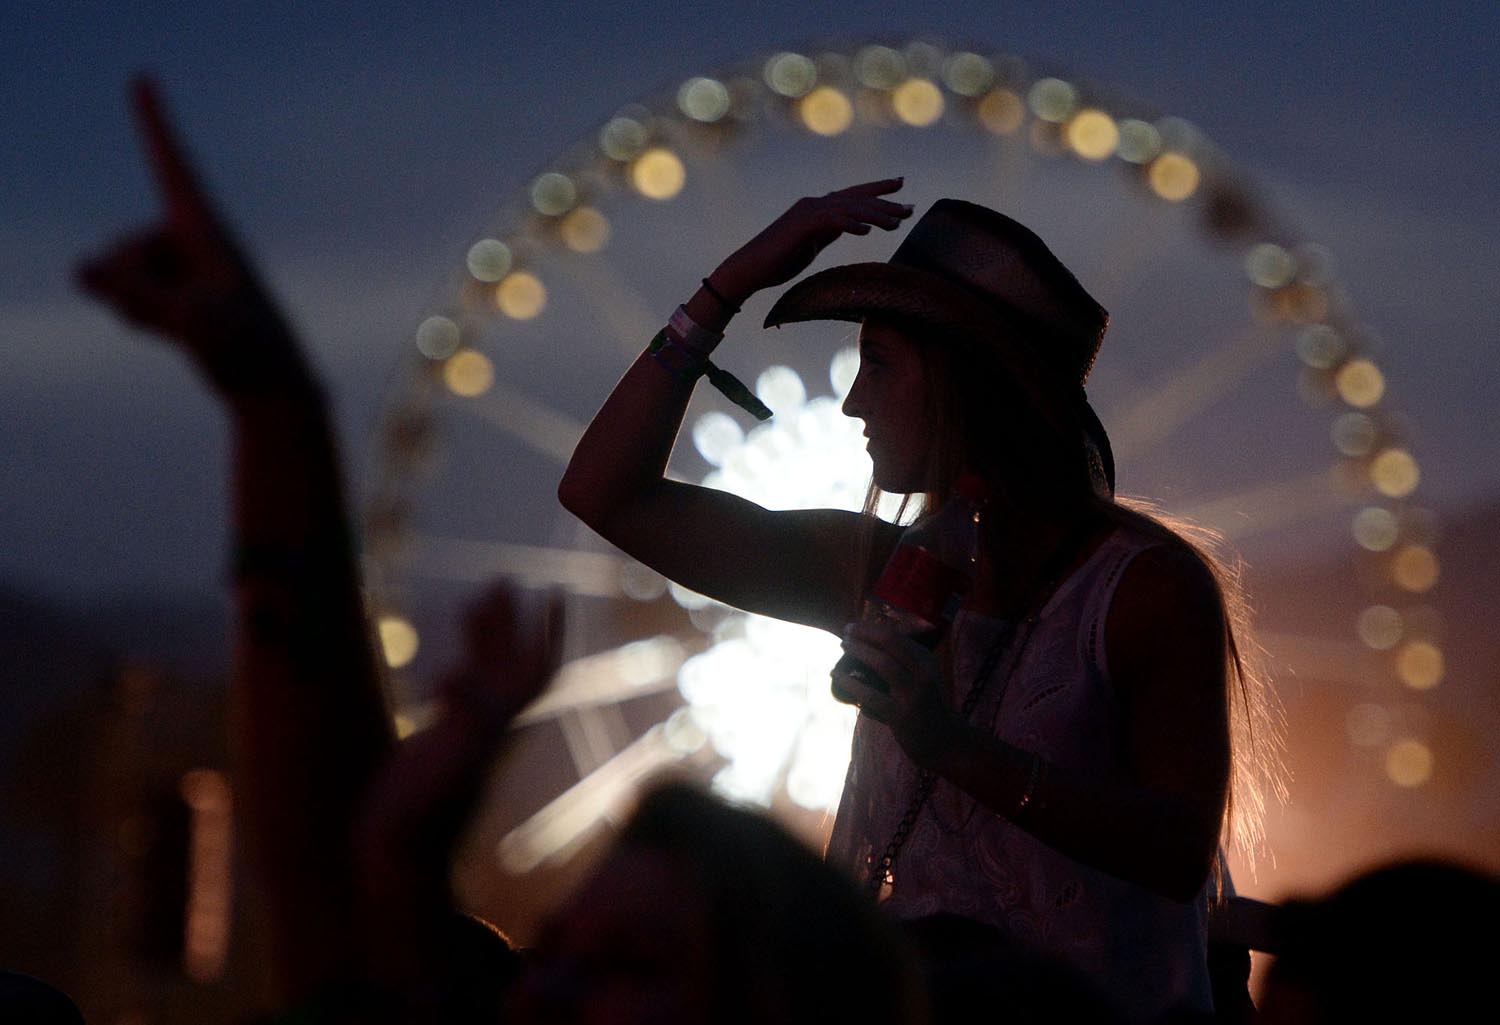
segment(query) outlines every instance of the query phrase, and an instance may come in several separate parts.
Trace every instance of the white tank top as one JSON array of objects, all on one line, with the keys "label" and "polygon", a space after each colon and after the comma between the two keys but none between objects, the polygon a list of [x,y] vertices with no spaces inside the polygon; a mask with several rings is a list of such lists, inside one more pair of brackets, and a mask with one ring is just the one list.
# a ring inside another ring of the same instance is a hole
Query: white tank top
[{"label": "white tank top", "polygon": [[[1131,1020],[1150,1021],[1177,1007],[1208,1012],[1212,1005],[1206,955],[1207,915],[1213,881],[1193,903],[1178,903],[1055,851],[941,778],[919,815],[892,869],[894,884],[882,908],[901,921],[941,913],[961,915],[994,926],[1018,947],[1062,962],[1089,980]],[[1112,533],[1049,599],[1017,659],[1014,643],[997,666],[970,719],[995,735],[1083,778],[1123,777],[1120,705],[1105,667],[1104,626],[1112,595],[1127,564],[1157,540],[1121,528]],[[917,788],[917,772],[885,726],[862,715],[857,722],[845,786],[826,858],[864,882],[889,843]],[[974,677],[1007,625],[1000,620],[961,611],[953,627],[954,689],[950,707],[960,707]]]}]

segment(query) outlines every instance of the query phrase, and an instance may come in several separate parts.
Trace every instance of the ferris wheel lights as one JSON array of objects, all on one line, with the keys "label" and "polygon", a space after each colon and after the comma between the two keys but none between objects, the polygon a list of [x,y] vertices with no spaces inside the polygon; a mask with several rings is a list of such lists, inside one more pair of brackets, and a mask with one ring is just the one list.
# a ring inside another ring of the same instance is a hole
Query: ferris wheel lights
[{"label": "ferris wheel lights", "polygon": [[1335,386],[1341,399],[1350,406],[1363,409],[1376,405],[1383,397],[1385,386],[1383,375],[1377,366],[1368,359],[1358,358],[1344,363],[1335,374]]},{"label": "ferris wheel lights", "polygon": [[994,66],[986,58],[971,52],[961,52],[949,56],[942,66],[942,78],[948,89],[958,95],[969,97],[979,97],[992,87],[996,77]]},{"label": "ferris wheel lights", "polygon": [[1331,434],[1335,446],[1343,455],[1353,458],[1360,458],[1370,455],[1374,450],[1379,437],[1379,430],[1374,420],[1366,414],[1357,412],[1348,412],[1338,417],[1334,422]]},{"label": "ferris wheel lights", "polygon": [[781,96],[794,99],[805,95],[817,84],[817,66],[805,55],[789,52],[774,54],[766,63],[763,70],[763,79],[771,90]]},{"label": "ferris wheel lights", "polygon": [[437,315],[426,318],[418,327],[415,336],[415,344],[422,355],[431,360],[444,360],[457,350],[461,341],[460,329],[456,323],[448,317]]},{"label": "ferris wheel lights", "polygon": [[1118,127],[1120,137],[1117,152],[1121,159],[1133,164],[1146,165],[1160,153],[1162,146],[1161,136],[1153,124],[1140,120],[1127,118],[1120,121]]},{"label": "ferris wheel lights", "polygon": [[683,114],[698,122],[711,123],[721,120],[730,110],[730,94],[725,85],[716,79],[705,77],[694,77],[683,83],[677,94],[677,103]]},{"label": "ferris wheel lights", "polygon": [[829,379],[835,396],[841,401],[849,393],[859,368],[859,356],[857,348],[853,346],[844,346],[831,358],[829,369]]},{"label": "ferris wheel lights", "polygon": [[1356,631],[1361,640],[1369,647],[1376,650],[1390,650],[1400,642],[1404,629],[1404,623],[1399,612],[1387,605],[1373,605],[1360,612],[1356,625]]},{"label": "ferris wheel lights", "polygon": [[457,396],[471,398],[484,394],[493,385],[493,368],[489,359],[480,352],[470,349],[463,349],[453,354],[443,365],[443,377],[445,385]]},{"label": "ferris wheel lights", "polygon": [[1403,739],[1392,745],[1387,751],[1386,770],[1388,778],[1397,785],[1404,788],[1420,787],[1430,781],[1436,763],[1433,753],[1427,745],[1415,739]]},{"label": "ferris wheel lights", "polygon": [[798,104],[798,113],[805,127],[817,135],[829,137],[841,134],[849,128],[853,120],[853,107],[849,99],[842,91],[830,86],[820,86],[805,95]]},{"label": "ferris wheel lights", "polygon": [[1160,198],[1172,202],[1180,202],[1190,197],[1197,189],[1200,179],[1200,173],[1196,163],[1184,153],[1170,150],[1163,152],[1149,164],[1148,178],[1151,188]]},{"label": "ferris wheel lights", "polygon": [[1296,344],[1297,353],[1302,361],[1309,366],[1318,369],[1326,370],[1334,368],[1346,354],[1347,346],[1342,336],[1332,328],[1323,324],[1316,324],[1306,328],[1299,333]]},{"label": "ferris wheel lights", "polygon": [[466,263],[469,272],[476,280],[487,283],[497,282],[508,273],[512,265],[512,253],[506,244],[490,237],[475,242],[467,252]]},{"label": "ferris wheel lights", "polygon": [[1404,590],[1413,593],[1424,593],[1432,589],[1440,575],[1440,566],[1433,550],[1422,545],[1408,544],[1397,551],[1391,565],[1392,576],[1396,584]]},{"label": "ferris wheel lights", "polygon": [[1377,491],[1390,498],[1404,498],[1415,490],[1420,480],[1419,466],[1409,452],[1400,448],[1389,448],[1379,453],[1371,462],[1369,470],[1371,480]]},{"label": "ferris wheel lights", "polygon": [[594,253],[603,249],[608,243],[611,233],[611,225],[605,215],[597,209],[587,206],[578,206],[568,213],[559,224],[559,233],[565,245],[571,250],[581,253]]},{"label": "ferris wheel lights", "polygon": [[648,140],[647,130],[641,122],[631,117],[617,116],[605,124],[599,133],[599,145],[602,152],[611,159],[622,163],[632,161],[645,150]]},{"label": "ferris wheel lights", "polygon": [[629,178],[636,191],[647,198],[660,201],[670,200],[679,194],[685,183],[686,171],[681,159],[669,149],[662,147],[654,147],[644,151],[630,164]]},{"label": "ferris wheel lights", "polygon": [[531,203],[538,213],[553,217],[563,215],[576,204],[578,197],[576,186],[571,178],[558,172],[545,172],[537,177],[532,183],[530,190]]},{"label": "ferris wheel lights", "polygon": [[1090,108],[1079,111],[1067,124],[1065,133],[1068,144],[1079,157],[1092,161],[1103,161],[1115,153],[1120,140],[1120,134],[1113,118],[1103,111]]},{"label": "ferris wheel lights", "polygon": [[[714,466],[722,466],[733,452],[743,443],[744,431],[735,419],[722,411],[711,411],[700,417],[694,424],[691,434],[694,446],[705,461]],[[760,398],[765,401],[763,393]]]},{"label": "ferris wheel lights", "polygon": [[982,126],[992,133],[1000,135],[1011,135],[1018,131],[1025,119],[1025,104],[1017,93],[1009,89],[997,88],[986,93],[980,100],[976,107],[976,116]]},{"label": "ferris wheel lights", "polygon": [[1291,253],[1278,244],[1268,242],[1255,245],[1247,253],[1244,266],[1247,275],[1259,288],[1276,289],[1288,285],[1296,276],[1297,264]]},{"label": "ferris wheel lights", "polygon": [[537,276],[527,271],[513,271],[500,281],[495,290],[495,302],[498,309],[506,316],[515,320],[528,320],[536,317],[544,310],[547,299],[546,288]]},{"label": "ferris wheel lights", "polygon": [[1402,646],[1396,655],[1396,671],[1403,684],[1416,691],[1430,690],[1441,682],[1445,672],[1445,662],[1442,650],[1428,641],[1412,641]]},{"label": "ferris wheel lights", "polygon": [[390,669],[399,669],[410,663],[415,657],[419,648],[419,636],[413,625],[401,616],[389,614],[379,617],[377,630],[383,656]]},{"label": "ferris wheel lights", "polygon": [[1386,551],[1393,547],[1400,533],[1398,521],[1395,515],[1385,508],[1377,507],[1366,507],[1358,512],[1353,519],[1352,532],[1357,543],[1368,551],[1377,552]]},{"label": "ferris wheel lights", "polygon": [[1044,121],[1055,123],[1065,123],[1074,113],[1078,105],[1077,91],[1073,85],[1063,80],[1055,78],[1042,78],[1033,84],[1028,94],[1028,105],[1035,116]]},{"label": "ferris wheel lights", "polygon": [[906,60],[900,52],[884,45],[871,45],[860,49],[855,55],[853,63],[854,74],[859,83],[869,88],[881,90],[890,90],[898,86],[907,76]]},{"label": "ferris wheel lights", "polygon": [[942,116],[945,104],[941,91],[933,82],[922,78],[911,78],[897,86],[891,96],[892,108],[901,121],[914,127],[927,127],[937,122]]}]

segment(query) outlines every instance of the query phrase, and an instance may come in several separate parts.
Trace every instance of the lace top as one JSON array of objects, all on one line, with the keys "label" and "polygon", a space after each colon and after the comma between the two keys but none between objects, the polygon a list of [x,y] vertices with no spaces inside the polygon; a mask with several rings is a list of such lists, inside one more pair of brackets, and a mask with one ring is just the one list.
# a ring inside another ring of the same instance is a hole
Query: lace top
[{"label": "lace top", "polygon": [[[1092,982],[1132,1020],[1151,1020],[1176,1007],[1208,1012],[1212,1007],[1206,957],[1206,924],[1211,882],[1193,903],[1177,902],[1060,854],[940,778],[892,868],[893,885],[883,907],[900,920],[948,912],[998,927],[1013,944],[1062,962]],[[1118,580],[1134,555],[1159,542],[1123,528],[1112,533],[1051,597],[1018,655],[1014,644],[997,666],[970,719],[997,736],[1079,776],[1098,778],[1123,775],[1120,707],[1105,667],[1104,622]],[[917,772],[884,725],[861,715],[854,734],[851,762],[826,857],[864,881],[890,840],[917,787]],[[962,611],[953,627],[954,707],[958,707],[1006,623]]]}]

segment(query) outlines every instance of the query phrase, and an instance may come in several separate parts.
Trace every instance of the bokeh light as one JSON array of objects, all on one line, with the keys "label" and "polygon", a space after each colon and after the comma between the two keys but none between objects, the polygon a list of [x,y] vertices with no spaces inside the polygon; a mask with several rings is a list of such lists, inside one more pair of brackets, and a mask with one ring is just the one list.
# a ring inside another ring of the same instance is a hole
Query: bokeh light
[{"label": "bokeh light", "polygon": [[799,374],[790,367],[778,365],[767,368],[758,376],[755,386],[755,394],[778,416],[787,416],[793,414],[805,403],[807,395],[805,386]]},{"label": "bokeh light", "polygon": [[647,130],[641,122],[633,118],[621,116],[612,119],[600,130],[599,137],[600,148],[609,158],[622,163],[632,161],[645,150],[648,140]]},{"label": "bokeh light", "polygon": [[377,630],[382,652],[387,665],[393,669],[399,669],[410,663],[415,657],[419,648],[419,636],[413,625],[403,617],[391,613],[379,617]]},{"label": "bokeh light", "polygon": [[797,53],[785,52],[775,55],[767,61],[763,74],[767,86],[778,94],[790,98],[796,98],[806,95],[817,83],[816,65],[807,57]]},{"label": "bokeh light", "polygon": [[1152,190],[1161,198],[1173,202],[1180,202],[1191,196],[1198,187],[1200,176],[1196,163],[1186,155],[1175,151],[1166,151],[1159,156],[1149,165],[1148,176]]},{"label": "bokeh light", "polygon": [[1024,122],[1026,110],[1024,103],[1018,94],[1008,89],[996,89],[986,93],[976,106],[976,116],[983,127],[994,134],[1005,135],[1015,134]]},{"label": "bokeh light", "polygon": [[1397,585],[1408,592],[1423,593],[1433,588],[1437,583],[1440,573],[1439,562],[1434,552],[1427,546],[1412,544],[1403,546],[1396,551],[1391,566],[1392,577]]},{"label": "bokeh light", "polygon": [[526,271],[515,271],[502,280],[496,287],[495,298],[497,308],[506,316],[516,320],[528,320],[536,317],[544,310],[547,298],[545,286],[534,274]]},{"label": "bokeh light", "polygon": [[559,231],[564,244],[574,251],[582,253],[594,253],[603,249],[608,243],[611,233],[611,225],[603,213],[593,207],[580,206],[567,213],[559,226]]},{"label": "bokeh light", "polygon": [[1390,650],[1400,641],[1404,630],[1404,622],[1399,612],[1389,606],[1383,605],[1376,605],[1367,608],[1360,613],[1356,625],[1356,631],[1361,640],[1369,647],[1376,650]]},{"label": "bokeh light", "polygon": [[1435,762],[1433,753],[1427,745],[1415,739],[1403,739],[1395,743],[1388,749],[1386,757],[1386,770],[1388,778],[1395,784],[1404,788],[1413,788],[1423,785],[1431,779]]},{"label": "bokeh light", "polygon": [[530,189],[531,204],[537,212],[547,216],[560,216],[572,208],[578,200],[577,190],[573,181],[567,176],[558,172],[547,172],[538,176],[533,182]]},{"label": "bokeh light", "polygon": [[853,108],[847,96],[838,89],[828,86],[822,86],[814,89],[803,97],[798,106],[799,116],[807,129],[821,136],[835,136],[849,129],[853,119]]},{"label": "bokeh light", "polygon": [[1376,490],[1387,497],[1402,498],[1411,494],[1420,483],[1420,470],[1414,458],[1406,450],[1399,448],[1388,448],[1377,454],[1370,463],[1370,478]]},{"label": "bokeh light", "polygon": [[889,47],[879,45],[865,46],[856,53],[853,65],[855,76],[861,84],[874,89],[888,90],[894,88],[903,81],[907,73],[905,60],[901,53]]},{"label": "bokeh light", "polygon": [[677,100],[679,108],[686,115],[694,120],[705,123],[712,123],[721,120],[730,111],[730,94],[725,85],[716,79],[705,77],[694,77],[685,82],[678,91]]},{"label": "bokeh light", "polygon": [[1388,510],[1380,507],[1367,507],[1359,511],[1354,517],[1352,531],[1356,541],[1361,547],[1374,552],[1388,551],[1394,545],[1399,535],[1399,527],[1397,517]]},{"label": "bokeh light", "polygon": [[1335,376],[1335,385],[1339,395],[1346,404],[1358,408],[1368,408],[1378,404],[1384,394],[1385,387],[1383,375],[1373,362],[1361,358],[1350,360],[1340,367]]},{"label": "bokeh light", "polygon": [[451,356],[443,366],[443,376],[446,386],[456,395],[467,398],[477,397],[489,390],[493,383],[493,368],[489,359],[480,352],[470,349],[463,349]]},{"label": "bokeh light", "polygon": [[1368,456],[1374,449],[1379,438],[1379,432],[1375,421],[1364,413],[1350,412],[1339,416],[1334,422],[1331,433],[1336,448],[1343,454],[1352,458]]},{"label": "bokeh light", "polygon": [[441,315],[435,315],[424,319],[417,329],[415,336],[415,344],[422,355],[431,360],[444,360],[458,349],[461,341],[461,333],[457,324],[449,318]]},{"label": "bokeh light", "polygon": [[643,152],[630,164],[630,179],[633,186],[641,195],[654,200],[665,201],[677,196],[685,185],[686,171],[681,159],[671,150],[656,146]]},{"label": "bokeh light", "polygon": [[899,119],[910,126],[927,127],[937,122],[942,116],[944,109],[944,100],[940,89],[932,82],[925,79],[913,78],[905,81],[894,90],[891,97],[892,108]]},{"label": "bokeh light", "polygon": [[1149,163],[1160,153],[1162,144],[1160,134],[1154,125],[1138,119],[1127,118],[1120,121],[1118,127],[1120,137],[1117,152],[1120,158],[1130,163],[1141,165]]},{"label": "bokeh light", "polygon": [[1326,325],[1311,325],[1303,330],[1298,335],[1296,346],[1299,357],[1308,366],[1325,370],[1333,368],[1344,356],[1348,347],[1340,334]]},{"label": "bokeh light", "polygon": [[1093,161],[1102,161],[1114,154],[1120,139],[1117,125],[1110,115],[1098,109],[1085,109],[1077,113],[1067,124],[1066,137],[1069,146],[1082,158]]},{"label": "bokeh light", "polygon": [[945,85],[955,94],[968,97],[982,96],[993,84],[995,77],[994,67],[988,59],[971,52],[960,52],[949,56],[943,65],[942,75]]},{"label": "bokeh light", "polygon": [[1030,109],[1040,119],[1048,122],[1061,123],[1066,121],[1073,115],[1078,103],[1076,89],[1068,82],[1055,78],[1042,78],[1033,84],[1027,98]]},{"label": "bokeh light", "polygon": [[487,283],[497,282],[510,271],[512,264],[512,255],[509,247],[499,240],[486,238],[480,240],[472,245],[467,253],[466,264],[469,272],[476,280]]},{"label": "bokeh light", "polygon": [[1245,270],[1250,279],[1258,286],[1269,289],[1280,288],[1292,282],[1297,270],[1296,261],[1286,249],[1276,243],[1262,243],[1253,246],[1247,254],[1245,261]]},{"label": "bokeh light", "polygon": [[1437,646],[1429,642],[1417,640],[1403,645],[1397,653],[1396,670],[1402,682],[1408,687],[1415,690],[1428,690],[1438,685],[1442,680],[1445,668],[1443,654]]},{"label": "bokeh light", "polygon": [[853,346],[847,346],[840,349],[831,359],[829,377],[835,396],[841,400],[848,395],[857,374],[859,365],[858,349]]},{"label": "bokeh light", "polygon": [[694,446],[705,461],[714,466],[721,466],[744,440],[744,431],[735,419],[723,411],[712,411],[705,414],[696,421],[691,432]]}]

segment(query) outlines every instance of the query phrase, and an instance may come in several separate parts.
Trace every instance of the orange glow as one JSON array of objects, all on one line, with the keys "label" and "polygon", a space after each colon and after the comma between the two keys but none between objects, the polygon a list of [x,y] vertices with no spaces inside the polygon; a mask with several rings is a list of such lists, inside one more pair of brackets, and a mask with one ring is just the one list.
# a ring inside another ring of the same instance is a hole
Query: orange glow
[{"label": "orange glow", "polygon": [[1413,788],[1423,785],[1431,779],[1435,761],[1433,753],[1428,746],[1415,739],[1404,739],[1393,744],[1387,751],[1386,770],[1389,779],[1397,785],[1406,788]]},{"label": "orange glow", "polygon": [[1391,498],[1401,498],[1413,493],[1420,480],[1420,470],[1414,458],[1405,449],[1391,448],[1380,452],[1371,463],[1370,474],[1372,482],[1378,491]]},{"label": "orange glow", "polygon": [[1396,554],[1392,562],[1392,574],[1396,584],[1405,590],[1416,593],[1426,592],[1436,584],[1440,571],[1438,560],[1430,548],[1419,545],[1408,545],[1402,547]]},{"label": "orange glow", "polygon": [[892,107],[897,116],[907,124],[918,127],[926,127],[938,122],[944,110],[944,100],[941,92],[935,84],[925,79],[913,78],[904,82],[894,90],[891,97]]},{"label": "orange glow", "polygon": [[658,147],[647,150],[632,162],[630,169],[630,182],[640,194],[651,199],[664,201],[675,197],[682,189],[685,183],[685,169],[680,158],[670,150]]},{"label": "orange glow", "polygon": [[1086,109],[1081,111],[1068,122],[1066,136],[1068,143],[1078,156],[1091,161],[1102,161],[1113,155],[1120,141],[1119,131],[1114,120],[1105,112],[1095,109]]},{"label": "orange glow", "polygon": [[611,226],[605,215],[592,207],[580,206],[569,213],[561,222],[560,231],[564,243],[572,250],[582,253],[592,253],[600,251],[607,244],[611,234]]},{"label": "orange glow", "polygon": [[833,87],[823,86],[813,90],[803,97],[798,106],[800,116],[805,126],[816,134],[827,137],[841,134],[849,128],[853,120],[853,107],[846,95]]},{"label": "orange glow", "polygon": [[1349,405],[1358,408],[1368,408],[1378,403],[1383,396],[1385,387],[1383,376],[1377,366],[1368,359],[1352,359],[1340,367],[1335,376],[1335,385],[1341,398]]},{"label": "orange glow", "polygon": [[1397,654],[1396,670],[1403,683],[1414,690],[1425,690],[1433,688],[1442,680],[1445,670],[1444,658],[1441,650],[1430,642],[1414,641],[1402,646]]},{"label": "orange glow", "polygon": [[1168,150],[1155,159],[1149,166],[1148,177],[1153,190],[1160,198],[1173,202],[1178,202],[1188,199],[1196,190],[1201,179],[1197,164],[1184,154]]},{"label": "orange glow", "polygon": [[461,397],[471,398],[483,394],[493,385],[493,368],[487,357],[477,351],[466,349],[456,353],[444,364],[443,371],[444,382],[453,393]]},{"label": "orange glow", "polygon": [[513,319],[524,320],[535,318],[545,309],[547,296],[545,288],[536,275],[523,271],[511,272],[496,288],[496,304],[502,313]]},{"label": "orange glow", "polygon": [[1016,93],[1008,89],[995,89],[986,94],[979,102],[976,108],[976,115],[981,124],[990,132],[1002,135],[1010,135],[1018,131],[1025,119],[1025,105]]}]

